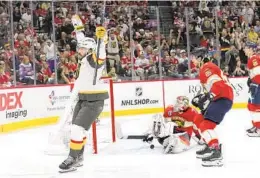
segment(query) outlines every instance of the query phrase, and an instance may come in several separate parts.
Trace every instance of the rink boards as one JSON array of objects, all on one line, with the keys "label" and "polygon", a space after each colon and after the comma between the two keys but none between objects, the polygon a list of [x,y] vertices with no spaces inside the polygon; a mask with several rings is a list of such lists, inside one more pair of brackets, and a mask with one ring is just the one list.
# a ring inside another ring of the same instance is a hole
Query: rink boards
[{"label": "rink boards", "polygon": [[[0,132],[8,132],[24,128],[28,128],[45,125],[56,123],[65,110],[65,106],[70,97],[70,86],[66,85],[59,85],[55,86],[40,86],[20,88],[4,89],[0,89]],[[113,90],[114,96],[113,102],[115,110],[115,116],[121,116],[147,114],[162,112],[166,105],[173,104],[175,97],[182,95],[187,96],[191,99],[202,89],[198,80],[170,80],[168,81],[148,81],[126,82],[114,83],[112,86],[108,84],[106,89]],[[247,78],[231,78],[230,83],[234,90],[235,98],[233,108],[245,108],[248,98]],[[111,102],[109,98],[105,103],[104,110],[100,117],[110,117],[111,113]]]}]

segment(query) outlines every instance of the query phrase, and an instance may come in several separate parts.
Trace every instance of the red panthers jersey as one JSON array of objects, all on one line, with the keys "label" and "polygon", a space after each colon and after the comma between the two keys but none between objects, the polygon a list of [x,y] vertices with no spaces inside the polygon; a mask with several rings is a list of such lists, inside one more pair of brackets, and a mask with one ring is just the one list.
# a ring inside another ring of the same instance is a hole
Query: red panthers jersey
[{"label": "red panthers jersey", "polygon": [[201,115],[201,117],[204,117],[200,114],[194,109],[190,107],[185,111],[183,112],[178,112],[174,111],[174,107],[175,106],[171,105],[166,108],[163,116],[166,118],[171,118],[172,121],[177,121],[181,122],[183,126],[176,128],[180,131],[186,131],[191,137],[193,130],[193,126],[195,118],[199,116],[197,115]]},{"label": "red panthers jersey", "polygon": [[260,84],[260,56],[258,55],[254,55],[248,59],[247,68],[248,66],[249,72],[249,76],[253,83]]},{"label": "red panthers jersey", "polygon": [[223,73],[219,67],[213,63],[211,62],[206,62],[201,68],[199,74],[199,78],[201,83],[205,88],[208,92],[210,92],[214,95],[214,99],[222,98],[226,98],[232,100],[232,102],[234,97],[233,94],[233,90],[231,86],[227,80],[227,77],[223,75]]}]

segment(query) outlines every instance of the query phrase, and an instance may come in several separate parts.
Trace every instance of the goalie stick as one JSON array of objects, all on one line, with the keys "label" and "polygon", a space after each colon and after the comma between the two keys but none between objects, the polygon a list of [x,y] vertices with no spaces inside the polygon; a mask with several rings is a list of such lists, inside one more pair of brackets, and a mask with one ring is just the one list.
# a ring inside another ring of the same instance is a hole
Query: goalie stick
[{"label": "goalie stick", "polygon": [[146,135],[126,135],[124,136],[123,136],[119,139],[142,139],[146,138]]},{"label": "goalie stick", "polygon": [[115,129],[117,137],[120,139],[144,139],[146,136],[146,134],[140,135],[124,135],[122,131],[122,129],[120,123],[116,122],[115,121],[115,125],[116,129]]},{"label": "goalie stick", "polygon": [[[145,143],[144,139],[148,137],[146,136],[149,134],[137,135],[123,135],[122,131],[121,126],[117,121],[115,124],[116,127],[115,131],[116,129],[116,134],[119,139],[130,139],[134,140],[135,139],[139,140],[143,140]],[[145,142],[147,143],[148,143],[151,149],[155,148],[154,147],[154,145],[152,141],[150,142]]]}]

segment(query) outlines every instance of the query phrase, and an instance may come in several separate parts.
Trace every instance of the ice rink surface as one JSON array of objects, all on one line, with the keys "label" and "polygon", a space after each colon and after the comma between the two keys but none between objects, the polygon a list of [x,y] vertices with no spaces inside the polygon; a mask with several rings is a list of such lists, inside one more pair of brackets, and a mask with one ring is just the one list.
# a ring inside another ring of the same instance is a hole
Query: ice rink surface
[{"label": "ice rink surface", "polygon": [[[223,144],[224,166],[220,168],[207,168],[201,167],[200,160],[195,158],[196,147],[184,153],[173,155],[162,155],[160,145],[156,145],[154,150],[149,149],[149,146],[145,144],[140,140],[131,140],[117,139],[116,143],[107,143],[111,134],[107,124],[111,124],[105,119],[101,120],[98,130],[99,143],[99,155],[85,154],[85,158],[84,167],[79,168],[76,172],[66,173],[62,174],[58,173],[58,166],[67,156],[49,156],[44,154],[48,137],[48,133],[54,126],[50,126],[2,135],[0,135],[0,178],[170,178],[213,178],[230,177],[234,178],[259,177],[260,173],[260,138],[250,138],[245,135],[245,130],[251,126],[249,113],[245,110],[233,110],[229,112],[221,126],[217,129],[219,134],[220,140]],[[152,115],[145,115],[141,116],[117,118],[117,122],[121,123],[122,130],[126,134],[142,134],[147,128],[147,124]]]}]

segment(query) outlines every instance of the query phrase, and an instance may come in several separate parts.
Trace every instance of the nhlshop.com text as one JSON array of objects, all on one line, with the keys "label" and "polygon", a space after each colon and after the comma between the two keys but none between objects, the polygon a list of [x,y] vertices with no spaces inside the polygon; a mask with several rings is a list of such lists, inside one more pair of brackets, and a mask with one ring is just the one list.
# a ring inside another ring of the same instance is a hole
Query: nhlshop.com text
[{"label": "nhlshop.com text", "polygon": [[151,104],[155,104],[159,103],[159,100],[142,99],[136,99],[134,100],[123,100],[122,99],[121,106],[136,105],[144,105]]},{"label": "nhlshop.com text", "polygon": [[15,111],[6,111],[6,119],[17,119],[19,117],[24,117],[24,119],[27,115],[27,110],[17,110]]}]

